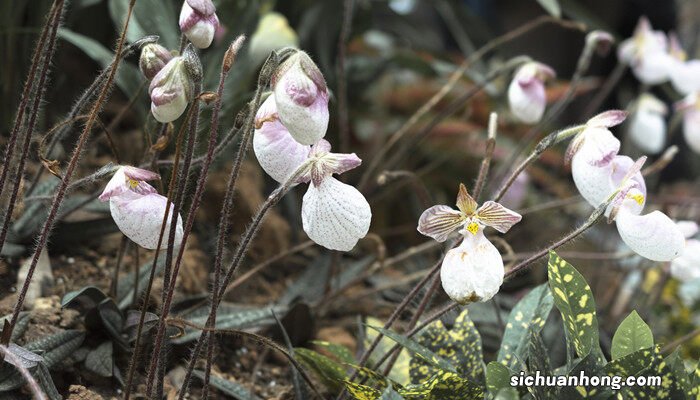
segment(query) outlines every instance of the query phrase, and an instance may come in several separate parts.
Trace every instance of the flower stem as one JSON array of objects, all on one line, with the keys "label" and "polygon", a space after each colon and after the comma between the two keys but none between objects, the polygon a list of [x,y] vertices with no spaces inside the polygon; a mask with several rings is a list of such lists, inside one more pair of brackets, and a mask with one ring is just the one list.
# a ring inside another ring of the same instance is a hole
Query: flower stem
[{"label": "flower stem", "polygon": [[[90,114],[72,154],[71,158],[66,170],[65,174],[58,187],[46,220],[40,232],[34,252],[31,261],[27,277],[21,290],[14,308],[10,324],[8,328],[10,334],[17,322],[30,283],[41,253],[46,245],[60,207],[63,201],[67,187],[80,158],[84,146],[89,136],[93,126],[110,92],[118,66],[116,62],[111,69],[103,87],[91,110]],[[124,45],[126,38],[126,33],[131,16],[135,0],[130,0],[125,22],[117,44],[117,50],[115,54],[120,54]],[[62,0],[57,1],[62,5]]]},{"label": "flower stem", "polygon": [[485,154],[480,167],[478,176],[472,192],[472,196],[477,203],[478,201],[488,174],[495,147],[497,131],[497,114],[493,112],[489,115],[488,134],[486,145]]}]

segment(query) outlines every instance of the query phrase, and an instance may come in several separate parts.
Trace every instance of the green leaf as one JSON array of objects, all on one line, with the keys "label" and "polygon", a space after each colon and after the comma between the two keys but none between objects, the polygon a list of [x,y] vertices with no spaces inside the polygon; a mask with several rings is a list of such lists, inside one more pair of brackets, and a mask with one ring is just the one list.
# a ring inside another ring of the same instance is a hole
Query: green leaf
[{"label": "green leaf", "polygon": [[[574,399],[579,399],[600,400],[609,399],[613,393],[610,388],[598,386],[586,385],[588,386],[564,386],[560,388],[559,398]],[[578,377],[584,374],[589,377],[596,376],[602,376],[606,375],[595,354],[591,353],[582,359],[568,372],[567,376],[571,377],[575,376]]]},{"label": "green leaf", "polygon": [[304,348],[295,348],[294,351],[295,358],[296,358],[309,369],[313,371],[324,384],[328,388],[336,391],[341,389],[342,383],[346,380],[347,376],[345,368],[340,364],[325,356],[312,350]]},{"label": "green leaf", "polygon": [[[282,314],[287,311],[287,306],[278,306],[271,308],[269,306],[257,307],[245,307],[228,305],[226,306],[222,304],[216,318],[216,327],[220,329],[243,329],[270,325],[275,323],[272,313]],[[186,318],[191,323],[202,326],[205,325],[209,311],[209,306],[205,306],[198,309]],[[195,340],[201,335],[201,331],[191,328],[185,328],[185,334],[172,340],[173,343],[182,344]]]},{"label": "green leaf", "polygon": [[[246,388],[237,383],[217,376],[211,373],[210,378],[210,384],[221,392],[238,400],[262,400]],[[194,370],[193,375],[202,381],[204,380],[205,372],[201,370]]]},{"label": "green leaf", "polygon": [[325,341],[315,340],[310,342],[326,350],[334,356],[338,362],[352,364],[356,362],[350,350],[346,347],[342,345],[332,343]]},{"label": "green leaf", "polygon": [[359,400],[377,400],[382,395],[380,391],[369,386],[345,380],[344,383],[346,388],[348,392],[354,399]]},{"label": "green leaf", "polygon": [[77,330],[68,330],[56,334],[44,337],[36,341],[30,343],[24,346],[27,350],[34,352],[43,351],[44,363],[50,369],[56,366],[62,361],[74,353],[81,345],[85,337],[85,333]]},{"label": "green leaf", "polygon": [[546,284],[542,284],[529,292],[512,310],[508,318],[497,360],[512,368],[517,368],[525,360],[527,352],[527,343],[533,332],[540,332],[545,324],[553,305],[553,300],[550,289]]},{"label": "green leaf", "polygon": [[90,351],[87,355],[85,361],[85,368],[99,376],[105,377],[109,377],[113,376],[114,367],[113,354],[113,346],[111,341],[105,341],[96,348]]},{"label": "green leaf", "polygon": [[[134,302],[134,287],[136,284],[136,276],[133,271],[120,279],[117,291],[117,302],[120,309],[125,309]],[[138,271],[138,284],[137,295],[143,294],[147,288],[148,280],[150,276],[150,272],[153,266],[153,260],[149,260],[142,264]],[[159,274],[164,268],[166,257],[160,256],[157,261],[155,275]]]},{"label": "green leaf", "polygon": [[605,364],[604,371],[609,375],[617,375],[625,377],[636,375],[646,368],[654,362],[659,362],[662,360],[658,345],[651,348],[639,350],[626,356],[613,360],[606,365]]},{"label": "green leaf", "polygon": [[399,391],[399,394],[407,400],[451,400],[480,399],[484,397],[483,389],[478,385],[468,380],[462,378],[453,372],[441,371],[426,381],[420,384],[409,385]]},{"label": "green leaf", "polygon": [[623,320],[616,331],[612,340],[611,354],[613,359],[617,359],[625,356],[639,350],[652,347],[654,344],[653,336],[650,328],[638,314],[636,311],[632,311],[629,316]]},{"label": "green leaf", "polygon": [[669,363],[662,359],[656,347],[656,355],[647,366],[637,374],[638,377],[645,377],[648,379],[651,377],[661,377],[661,385],[649,385],[625,386],[618,392],[618,396],[622,395],[622,398],[631,400],[636,399],[642,400],[653,399],[685,399],[686,392],[680,383],[676,372]]},{"label": "green leaf", "polygon": [[382,396],[378,399],[381,400],[406,400],[390,385],[388,385],[388,386],[381,395]]},{"label": "green leaf", "polygon": [[414,341],[387,329],[366,325],[370,328],[380,332],[385,336],[393,340],[405,348],[412,353],[420,357],[434,367],[440,370],[452,372],[456,374],[457,372],[455,367],[443,358],[437,355],[432,351]]},{"label": "green leaf", "polygon": [[[469,317],[469,312],[465,309],[456,319],[452,329],[448,330],[440,320],[436,320],[429,325],[415,338],[416,342],[457,368],[456,372],[461,376],[471,381],[480,383],[484,381],[484,372],[481,337]],[[417,356],[411,359],[410,368],[411,383],[420,383],[428,379],[439,371],[430,364]]]},{"label": "green leaf", "polygon": [[496,400],[517,400],[520,398],[518,392],[515,388],[509,387],[508,388],[504,388],[499,391],[494,397],[493,399]]},{"label": "green leaf", "polygon": [[58,391],[55,385],[48,369],[44,363],[40,363],[34,375],[40,387],[46,396],[51,400],[60,400],[63,398]]},{"label": "green leaf", "polygon": [[92,286],[87,286],[75,291],[70,292],[64,295],[61,302],[61,307],[66,308],[72,308],[83,312],[94,308],[109,296],[105,295],[99,288]]},{"label": "green leaf", "polygon": [[[394,366],[388,376],[388,378],[402,385],[406,385],[410,383],[409,369],[411,358],[410,353],[404,348],[400,348],[398,357]],[[386,337],[382,337],[379,342],[375,350],[370,357],[369,361],[371,365],[375,365],[378,360],[394,347],[395,342]],[[365,346],[368,347],[374,341],[378,334],[376,330],[367,329],[365,332]],[[366,323],[375,326],[385,326],[384,322],[378,319],[371,317],[366,317]]]},{"label": "green leaf", "polygon": [[[528,351],[528,370],[532,372],[537,371],[544,377],[554,376],[550,363],[546,348],[539,333],[533,332],[529,342]],[[534,386],[529,388],[536,399],[545,399],[556,398],[556,388],[551,386]]]},{"label": "green leaf", "polygon": [[690,399],[694,399],[696,400],[700,399],[700,360],[694,370],[690,373],[688,377],[689,381],[689,395]]},{"label": "green leaf", "polygon": [[680,353],[680,348],[675,348],[677,349],[664,360],[670,371],[672,371],[675,378],[675,382],[680,390],[684,393],[691,394],[691,381],[688,373],[685,368],[683,359]]},{"label": "green leaf", "polygon": [[[73,32],[69,29],[61,28],[58,33],[60,37],[78,48],[104,68],[110,65],[114,57],[114,53],[95,40],[86,36]],[[138,69],[133,65],[128,63],[122,62],[115,78],[117,86],[130,98],[136,94],[144,81]]]},{"label": "green leaf", "polygon": [[510,388],[510,378],[513,374],[508,367],[497,361],[491,361],[486,368],[486,385],[489,392],[495,394],[505,388]]},{"label": "green leaf", "polygon": [[561,18],[561,8],[557,0],[537,0],[540,5],[551,15],[557,18]]},{"label": "green leaf", "polygon": [[567,341],[571,343],[577,354],[582,358],[589,354],[593,350],[599,353],[599,336],[595,302],[590,287],[580,273],[570,264],[558,256],[555,252],[551,251],[548,266],[548,278],[555,305],[561,313],[564,324]]}]

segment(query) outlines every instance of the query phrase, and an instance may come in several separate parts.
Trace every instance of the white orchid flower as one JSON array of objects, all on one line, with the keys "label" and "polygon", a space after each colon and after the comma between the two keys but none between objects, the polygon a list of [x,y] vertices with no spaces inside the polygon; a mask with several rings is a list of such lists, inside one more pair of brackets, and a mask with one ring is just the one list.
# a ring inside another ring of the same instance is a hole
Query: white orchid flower
[{"label": "white orchid flower", "polygon": [[[145,181],[160,179],[159,175],[153,172],[130,166],[120,166],[99,197],[102,202],[109,201],[111,214],[120,231],[130,239],[142,247],[149,249],[156,249],[166,208],[168,203],[168,198],[157,193],[155,189]],[[176,246],[180,244],[183,235],[182,218],[178,215],[175,239]],[[173,206],[171,202],[165,233],[169,232]]]},{"label": "white orchid flower", "polygon": [[327,85],[321,72],[308,55],[302,51],[297,51],[286,59],[274,74],[271,81],[280,120],[295,140],[304,145],[311,145],[316,143],[325,136],[329,120],[329,112],[328,108],[329,96]]},{"label": "white orchid flower", "polygon": [[515,74],[508,88],[508,98],[511,112],[521,121],[528,124],[533,124],[538,122],[543,116],[546,105],[546,94],[544,84],[546,80],[555,76],[555,72],[549,67],[541,63],[535,62],[529,62],[520,67]]},{"label": "white orchid flower", "polygon": [[208,48],[211,44],[214,38],[216,31],[219,26],[219,20],[216,14],[216,8],[211,0],[184,0],[179,19],[179,25],[181,30],[194,46],[201,49]]},{"label": "white orchid flower", "polygon": [[182,56],[172,58],[154,77],[149,86],[149,93],[151,100],[151,111],[155,119],[162,123],[172,122],[181,116],[194,96],[194,85],[185,65],[185,61]]},{"label": "white orchid flower", "polygon": [[674,89],[682,95],[686,95],[700,90],[700,60],[695,59],[691,60],[687,60],[687,54],[682,47],[677,36],[673,33],[669,35],[669,53],[670,59],[669,76]]},{"label": "white orchid flower", "polygon": [[465,237],[461,245],[447,252],[441,267],[441,279],[443,288],[450,298],[461,304],[477,301],[487,301],[497,293],[503,281],[505,271],[501,255],[496,248],[483,234],[483,230],[487,225],[504,234],[523,217],[493,201],[487,201],[480,208],[474,199],[469,195],[465,186],[461,183],[456,203],[458,210],[445,205],[436,205],[424,211],[419,220],[417,231],[440,242],[445,241],[451,233],[458,230]]},{"label": "white orchid flower", "polygon": [[646,202],[646,188],[644,179],[639,171],[640,165],[627,156],[617,155],[619,143],[606,128],[622,121],[625,113],[608,112],[595,117],[587,123],[587,128],[575,138],[566,155],[572,157],[572,174],[576,185],[580,193],[595,208],[605,201],[619,189],[618,193],[606,212],[611,221],[615,221],[622,240],[635,252],[643,257],[656,261],[669,261],[680,255],[684,246],[683,235],[670,218],[658,210],[645,215],[640,215]]},{"label": "white orchid flower", "polygon": [[311,146],[301,144],[293,139],[286,127],[280,122],[274,95],[270,95],[262,104],[255,115],[255,130],[253,140],[253,147],[259,163],[265,172],[278,182],[283,182],[307,159]]},{"label": "white orchid flower", "polygon": [[334,178],[332,174],[339,174],[359,166],[361,161],[356,154],[339,154],[330,152],[331,144],[321,138],[314,146],[301,145],[293,139],[290,133],[279,120],[275,111],[275,97],[271,96],[262,104],[256,116],[256,127],[254,139],[254,151],[262,167],[272,178],[281,183],[285,182],[293,172],[305,162],[309,163],[307,172],[299,178],[297,182],[309,182],[309,187],[303,198],[302,207],[302,227],[312,241],[331,250],[349,251],[355,246],[358,240],[367,235],[371,221],[371,209],[366,199],[357,189]]},{"label": "white orchid flower", "polygon": [[665,82],[669,79],[669,65],[671,61],[667,51],[668,47],[666,35],[661,31],[654,31],[646,17],[641,17],[632,37],[622,42],[618,49],[618,57],[621,62],[629,65],[637,78],[643,83],[653,85]]},{"label": "white orchid flower", "polygon": [[680,281],[685,282],[700,278],[700,240],[692,238],[698,233],[698,226],[696,222],[690,221],[678,221],[676,224],[686,239],[686,246],[682,254],[671,262],[670,269],[671,275]]},{"label": "white orchid flower", "polygon": [[700,99],[699,92],[693,92],[675,105],[676,109],[682,113],[683,117],[683,127],[684,137],[689,147],[696,153],[700,154]]},{"label": "white orchid flower", "polygon": [[635,145],[648,154],[656,154],[663,150],[666,140],[666,124],[665,117],[668,111],[667,107],[662,101],[651,95],[646,93],[641,95],[636,104],[635,109],[630,118],[630,123],[629,130],[630,136]]}]

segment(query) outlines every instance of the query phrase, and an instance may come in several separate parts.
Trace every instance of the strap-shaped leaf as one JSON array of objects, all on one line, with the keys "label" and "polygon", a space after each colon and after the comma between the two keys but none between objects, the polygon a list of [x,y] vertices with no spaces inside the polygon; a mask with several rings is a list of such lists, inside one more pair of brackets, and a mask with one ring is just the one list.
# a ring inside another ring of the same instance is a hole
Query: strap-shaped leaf
[{"label": "strap-shaped leaf", "polygon": [[[537,370],[542,376],[549,377],[554,376],[551,366],[547,350],[541,337],[538,332],[533,332],[530,338],[528,349],[528,369],[532,374]],[[556,388],[552,386],[542,385],[529,388],[533,394],[535,399],[547,399],[556,398]]]},{"label": "strap-shaped leaf", "polygon": [[544,326],[553,305],[553,300],[550,289],[545,283],[532,290],[520,300],[512,310],[508,318],[497,360],[502,363],[511,368],[517,369],[526,357],[527,343],[533,332],[540,332]]},{"label": "strap-shaped leaf", "polygon": [[25,346],[26,349],[33,352],[43,351],[44,364],[50,369],[58,365],[63,360],[75,352],[81,345],[85,337],[85,333],[77,330],[69,330],[48,336],[30,343]]},{"label": "strap-shaped leaf", "polygon": [[339,363],[321,354],[309,349],[303,348],[294,348],[294,357],[306,367],[314,372],[318,378],[322,381],[325,386],[332,390],[340,390],[344,381],[346,380],[347,376],[345,368]]},{"label": "strap-shaped leaf", "polygon": [[[468,315],[466,308],[456,319],[452,329],[448,330],[439,319],[426,327],[415,340],[418,344],[423,346],[456,367],[460,376],[479,383],[484,381],[484,373],[481,336]],[[422,383],[439,371],[430,364],[419,357],[412,357],[410,364],[411,383]]]},{"label": "strap-shaped leaf", "polygon": [[410,385],[399,391],[399,394],[407,400],[451,400],[480,399],[484,397],[483,389],[478,385],[468,380],[461,378],[457,374],[445,371],[441,371],[433,376],[422,384],[418,384]]},{"label": "strap-shaped leaf", "polygon": [[432,351],[413,340],[389,330],[383,328],[366,325],[370,328],[380,332],[385,336],[393,340],[397,343],[406,348],[410,352],[420,357],[434,367],[440,370],[452,372],[456,374],[457,372],[456,367]]},{"label": "strap-shaped leaf", "polygon": [[338,344],[325,341],[317,340],[310,342],[315,345],[324,349],[330,353],[340,362],[351,364],[355,363],[355,360],[350,350],[346,347]]},{"label": "strap-shaped leaf", "polygon": [[595,302],[590,287],[580,273],[571,265],[552,251],[550,255],[548,266],[548,278],[555,304],[562,316],[567,340],[571,343],[579,357],[584,357],[590,353],[594,347],[599,350],[599,336]]},{"label": "strap-shaped leaf", "polygon": [[373,388],[373,387],[345,380],[344,383],[346,388],[348,392],[354,399],[359,400],[376,400],[381,397],[382,393],[378,390]]},{"label": "strap-shaped leaf", "polygon": [[616,331],[612,340],[611,354],[613,359],[618,359],[639,350],[652,347],[654,344],[653,336],[650,328],[638,314],[636,311],[632,311],[621,323]]}]

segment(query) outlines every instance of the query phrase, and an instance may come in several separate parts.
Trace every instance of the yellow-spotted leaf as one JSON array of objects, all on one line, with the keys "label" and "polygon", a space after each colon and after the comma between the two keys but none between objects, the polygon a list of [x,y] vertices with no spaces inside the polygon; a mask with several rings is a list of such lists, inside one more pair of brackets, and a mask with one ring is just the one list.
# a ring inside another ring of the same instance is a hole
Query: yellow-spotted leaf
[{"label": "yellow-spotted leaf", "polygon": [[352,382],[348,380],[344,380],[345,387],[350,395],[357,400],[376,400],[380,398],[382,394],[380,391],[369,386],[364,385],[357,383]]},{"label": "yellow-spotted leaf", "polygon": [[486,366],[486,385],[489,392],[495,395],[505,388],[510,388],[510,378],[513,374],[508,367],[499,362],[493,361]]},{"label": "yellow-spotted leaf", "polygon": [[347,377],[345,368],[337,362],[321,354],[309,349],[303,348],[294,348],[294,356],[306,367],[314,372],[323,383],[327,387],[332,390],[338,390],[342,388],[342,383]]},{"label": "yellow-spotted leaf", "polygon": [[508,318],[497,360],[508,367],[514,369],[521,368],[526,356],[528,340],[534,332],[540,332],[544,325],[548,317],[553,305],[553,300],[550,289],[545,283],[532,290],[520,300],[512,310]]},{"label": "yellow-spotted leaf", "polygon": [[[405,385],[410,383],[409,370],[409,365],[411,357],[409,352],[406,349],[402,348],[396,361],[388,377],[390,379],[398,384]],[[382,337],[376,349],[370,357],[370,364],[374,365],[382,357],[396,345],[394,341],[386,337]],[[369,347],[379,333],[371,329],[367,329],[365,335],[365,346]],[[378,319],[371,317],[367,317],[366,324],[374,326],[384,326],[385,324]]]},{"label": "yellow-spotted leaf", "polygon": [[[558,398],[576,400],[580,399],[593,400],[603,400],[610,399],[613,393],[608,387],[597,385],[587,384],[589,385],[571,386],[562,386]],[[568,377],[579,377],[583,375],[590,377],[597,376],[602,376],[606,375],[598,362],[596,355],[592,353],[582,359],[568,372],[567,376],[562,376],[565,380]]]},{"label": "yellow-spotted leaf", "polygon": [[478,385],[451,372],[442,371],[430,377],[427,381],[420,384],[415,384],[409,385],[399,391],[399,394],[407,400],[451,400],[480,399],[484,398],[483,389]]},{"label": "yellow-spotted leaf", "polygon": [[548,266],[548,279],[555,305],[560,312],[564,323],[566,338],[572,345],[578,356],[582,358],[589,354],[592,350],[599,351],[599,336],[595,302],[590,287],[580,273],[570,264],[558,256],[555,252],[551,251]]},{"label": "yellow-spotted leaf", "polygon": [[616,331],[612,340],[611,354],[613,359],[617,359],[625,356],[639,350],[652,347],[654,344],[653,336],[650,328],[638,314],[636,311],[632,311],[629,316],[623,320]]},{"label": "yellow-spotted leaf", "polygon": [[662,357],[658,346],[656,346],[651,348],[639,350],[626,356],[613,360],[606,365],[603,369],[606,374],[611,376],[616,375],[626,377],[636,375],[646,368],[654,363],[658,363],[662,362]]},{"label": "yellow-spotted leaf", "polygon": [[399,389],[403,386],[395,382],[390,379],[385,377],[380,373],[366,367],[360,367],[359,365],[351,364],[344,364],[344,365],[356,370],[356,381],[363,382],[366,384],[376,388],[380,390],[383,390],[389,385],[396,389]]},{"label": "yellow-spotted leaf", "polygon": [[694,400],[700,400],[700,361],[697,365],[694,371],[690,373],[689,378],[689,399]]},{"label": "yellow-spotted leaf", "polygon": [[[484,378],[481,337],[468,315],[466,308],[456,319],[452,329],[447,329],[441,320],[437,320],[426,327],[415,339],[417,343],[430,350],[456,368],[459,375],[473,382],[482,383]],[[417,357],[412,357],[410,364],[411,383],[422,383],[438,372],[434,364]]]},{"label": "yellow-spotted leaf", "polygon": [[315,340],[311,342],[311,343],[325,350],[334,356],[337,361],[344,363],[354,363],[355,361],[353,356],[351,352],[347,347],[337,344],[325,341]]},{"label": "yellow-spotted leaf", "polygon": [[[651,365],[641,371],[637,375],[637,385],[623,387],[618,393],[622,398],[631,400],[666,399],[672,400],[679,399],[686,399],[686,392],[682,384],[679,380],[678,372],[673,367],[674,362],[667,362],[670,360],[663,360],[660,355],[652,360]],[[660,384],[654,384],[649,380],[660,377]],[[641,382],[640,379],[645,379],[645,382]]]}]

